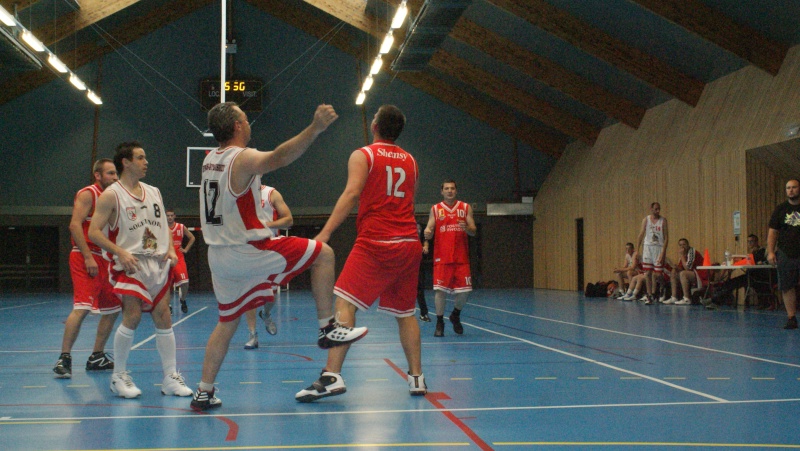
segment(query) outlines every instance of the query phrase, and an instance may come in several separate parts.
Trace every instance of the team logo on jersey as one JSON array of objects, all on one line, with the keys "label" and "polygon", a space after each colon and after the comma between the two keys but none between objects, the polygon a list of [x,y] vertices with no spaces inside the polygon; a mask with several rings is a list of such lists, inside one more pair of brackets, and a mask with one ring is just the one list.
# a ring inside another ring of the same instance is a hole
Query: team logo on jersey
[{"label": "team logo on jersey", "polygon": [[790,214],[787,214],[785,219],[785,223],[788,225],[793,226],[800,226],[800,213],[799,213],[795,211]]},{"label": "team logo on jersey", "polygon": [[438,217],[441,221],[442,220],[445,218],[445,214],[444,209],[439,209],[438,212]]},{"label": "team logo on jersey", "polygon": [[147,226],[144,231],[142,241],[142,245],[145,250],[151,250],[156,251],[158,247],[157,237],[152,233]]},{"label": "team logo on jersey", "polygon": [[444,233],[446,231],[446,227],[445,225],[441,225],[439,231],[440,229],[440,232]]},{"label": "team logo on jersey", "polygon": [[129,220],[134,221],[137,219],[136,211],[135,207],[126,207],[126,215]]}]

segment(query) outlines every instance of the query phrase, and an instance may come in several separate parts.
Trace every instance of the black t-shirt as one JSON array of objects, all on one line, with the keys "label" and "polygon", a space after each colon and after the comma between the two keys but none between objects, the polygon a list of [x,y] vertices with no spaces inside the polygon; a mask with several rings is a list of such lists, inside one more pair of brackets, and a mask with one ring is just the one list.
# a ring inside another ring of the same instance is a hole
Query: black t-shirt
[{"label": "black t-shirt", "polygon": [[792,205],[787,201],[776,207],[769,222],[769,228],[774,229],[779,231],[777,245],[789,258],[796,258],[800,257],[800,205]]}]

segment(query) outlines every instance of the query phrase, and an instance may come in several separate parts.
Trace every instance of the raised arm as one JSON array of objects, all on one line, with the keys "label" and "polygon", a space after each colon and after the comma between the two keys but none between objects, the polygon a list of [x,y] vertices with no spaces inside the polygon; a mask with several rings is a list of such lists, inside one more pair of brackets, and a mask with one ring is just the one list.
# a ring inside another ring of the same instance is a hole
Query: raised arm
[{"label": "raised arm", "polygon": [[327,243],[331,235],[344,221],[356,205],[366,183],[368,175],[368,165],[366,157],[362,152],[356,150],[351,155],[348,162],[348,180],[345,188],[337,202],[331,215],[322,230],[315,238],[315,240]]}]

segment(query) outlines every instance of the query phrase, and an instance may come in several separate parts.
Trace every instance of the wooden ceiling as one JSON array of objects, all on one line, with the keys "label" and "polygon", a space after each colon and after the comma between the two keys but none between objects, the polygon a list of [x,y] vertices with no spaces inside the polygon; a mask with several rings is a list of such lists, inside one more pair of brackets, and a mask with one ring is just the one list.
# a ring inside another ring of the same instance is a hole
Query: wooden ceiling
[{"label": "wooden ceiling", "polygon": [[[752,65],[772,75],[777,73],[790,45],[797,44],[800,26],[785,18],[800,16],[800,2],[781,0],[740,1],[732,0],[474,0],[422,72],[391,72],[390,76],[419,89],[542,152],[557,158],[571,140],[593,144],[603,127],[619,122],[634,129],[639,126],[647,108],[673,98],[692,106],[697,104],[706,83],[746,65]],[[72,40],[74,44],[61,58],[75,69],[114,50],[110,46],[98,44],[96,39],[77,39],[88,27],[99,23],[122,44],[129,43],[217,0],[80,0],[80,9],[55,16],[58,0],[0,0],[8,11],[17,10],[20,18],[28,17],[35,35],[48,47]],[[401,0],[241,0],[313,36],[322,37],[341,20],[348,25],[330,43],[363,62],[371,61],[375,47],[387,31],[390,14]],[[0,104],[51,81],[56,76],[47,70],[0,74]],[[408,0],[412,19],[419,12],[424,0]],[[395,51],[402,41],[402,37],[395,40]]]}]

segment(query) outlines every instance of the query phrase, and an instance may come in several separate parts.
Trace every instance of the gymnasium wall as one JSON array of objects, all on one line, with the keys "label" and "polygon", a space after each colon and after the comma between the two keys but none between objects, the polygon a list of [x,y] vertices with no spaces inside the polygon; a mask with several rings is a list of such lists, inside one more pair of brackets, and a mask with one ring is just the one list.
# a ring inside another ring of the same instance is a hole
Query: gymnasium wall
[{"label": "gymnasium wall", "polygon": [[[782,200],[786,173],[800,175],[800,171],[782,171],[765,162],[763,155],[747,150],[766,147],[774,150],[787,139],[787,125],[800,123],[800,45],[790,50],[778,74],[774,77],[751,65],[707,85],[696,107],[673,100],[648,110],[638,130],[619,123],[604,129],[593,147],[574,142],[555,165],[534,201],[534,287],[575,291],[578,285],[575,219],[584,218],[585,248],[585,281],[608,280],[614,267],[621,265],[625,242],[636,242],[642,219],[648,214],[650,202],[661,202],[661,214],[668,219],[670,241],[667,255],[675,260],[678,239],[684,237],[699,250],[709,249],[712,260],[721,259],[725,249],[741,254],[746,248],[746,239],[734,240],[732,212],[741,211],[742,237],[754,232],[766,244],[766,224],[773,207]],[[783,145],[783,155],[797,154]]]}]

